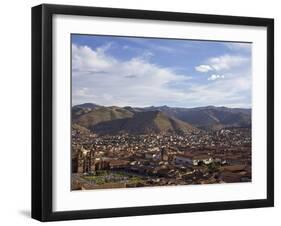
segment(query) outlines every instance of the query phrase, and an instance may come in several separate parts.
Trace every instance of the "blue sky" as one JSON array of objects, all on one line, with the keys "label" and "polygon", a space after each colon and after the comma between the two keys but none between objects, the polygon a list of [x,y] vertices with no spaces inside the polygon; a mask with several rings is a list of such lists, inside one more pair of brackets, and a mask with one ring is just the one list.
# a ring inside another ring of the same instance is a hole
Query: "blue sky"
[{"label": "blue sky", "polygon": [[89,102],[107,106],[133,106],[137,107],[166,105],[174,107],[194,107],[211,105],[233,107],[251,107],[251,43],[241,43],[214,41],[184,40],[106,36],[84,35],[72,35],[72,99],[73,105]]}]

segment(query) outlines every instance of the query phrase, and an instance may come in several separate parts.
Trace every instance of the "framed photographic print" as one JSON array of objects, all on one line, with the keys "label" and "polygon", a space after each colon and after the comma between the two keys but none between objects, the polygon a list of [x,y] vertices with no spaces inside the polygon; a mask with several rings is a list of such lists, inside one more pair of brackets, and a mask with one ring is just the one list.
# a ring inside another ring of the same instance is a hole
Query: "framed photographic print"
[{"label": "framed photographic print", "polygon": [[152,11],[43,4],[32,8],[32,217],[41,221],[47,221],[173,213],[246,208],[269,207],[274,205],[274,89],[274,19]]}]

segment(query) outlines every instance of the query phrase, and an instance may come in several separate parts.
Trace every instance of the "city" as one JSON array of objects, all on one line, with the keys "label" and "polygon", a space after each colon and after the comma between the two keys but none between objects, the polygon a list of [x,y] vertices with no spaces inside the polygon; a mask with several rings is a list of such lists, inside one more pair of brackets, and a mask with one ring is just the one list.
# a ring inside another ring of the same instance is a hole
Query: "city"
[{"label": "city", "polygon": [[214,131],[200,131],[186,135],[172,135],[162,134],[134,135],[130,134],[98,136],[86,129],[73,125],[72,136],[72,190],[110,188],[139,187],[149,186],[170,185],[205,184],[243,182],[251,182],[251,129],[247,128],[227,128]]}]

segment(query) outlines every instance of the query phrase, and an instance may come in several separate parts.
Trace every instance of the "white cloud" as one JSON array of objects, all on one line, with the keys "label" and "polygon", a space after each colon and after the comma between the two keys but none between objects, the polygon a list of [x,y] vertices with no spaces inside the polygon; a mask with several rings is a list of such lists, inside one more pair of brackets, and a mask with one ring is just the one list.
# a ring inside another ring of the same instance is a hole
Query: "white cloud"
[{"label": "white cloud", "polygon": [[224,75],[212,74],[208,79],[208,80],[212,80],[213,82],[213,80],[222,79],[224,78]]},{"label": "white cloud", "polygon": [[211,66],[213,68],[217,71],[229,70],[233,68],[241,66],[246,63],[249,62],[249,58],[244,56],[236,55],[230,55],[226,54],[226,55],[211,58],[207,61]]},{"label": "white cloud", "polygon": [[188,99],[193,102],[193,106],[215,105],[216,106],[241,107],[251,107],[251,72],[246,70],[247,71],[241,71],[237,73],[231,73],[224,75],[224,79],[217,79],[216,82],[211,82],[204,84],[195,84],[187,91],[192,95],[189,95]]},{"label": "white cloud", "polygon": [[247,63],[249,63],[250,59],[248,57],[240,55],[230,55],[226,54],[221,56],[209,58],[206,62],[206,64],[202,64],[198,66],[195,67],[195,70],[199,72],[205,73],[211,71],[218,71],[216,72],[223,71],[228,71],[228,70],[243,66],[244,65]]},{"label": "white cloud", "polygon": [[195,69],[195,70],[199,72],[204,72],[202,73],[207,72],[213,70],[213,68],[209,65],[198,65],[200,66],[196,66]]},{"label": "white cloud", "polygon": [[234,107],[251,107],[251,86],[252,82],[251,77],[251,58],[246,55],[232,55],[226,54],[217,57],[213,57],[206,60],[203,65],[207,65],[214,70],[205,71],[209,72],[211,71],[214,73],[208,75],[207,80],[211,82],[206,83],[196,84],[192,86],[189,91],[190,93],[194,94],[193,97],[196,98],[196,102],[199,106],[206,105],[202,103],[206,103],[209,105],[216,105]]},{"label": "white cloud", "polygon": [[73,104],[85,102],[96,102],[97,104],[108,105],[119,105],[123,106],[127,105],[140,106],[154,105],[153,104],[170,98],[175,99],[179,98],[180,94],[174,91],[169,85],[175,83],[183,82],[191,78],[186,75],[175,73],[171,68],[167,68],[156,65],[149,62],[150,57],[154,55],[150,52],[145,52],[139,56],[126,61],[121,61],[106,54],[109,47],[107,45],[98,48],[94,50],[86,46],[79,46],[72,44],[72,54],[73,58],[72,62],[73,72]]},{"label": "white cloud", "polygon": [[95,51],[93,51],[90,47],[86,46],[80,46],[72,45],[72,67],[74,71],[86,72],[91,71],[100,71],[109,67],[117,63],[116,60],[110,57],[105,55],[105,51],[108,49],[108,45],[100,47]]}]

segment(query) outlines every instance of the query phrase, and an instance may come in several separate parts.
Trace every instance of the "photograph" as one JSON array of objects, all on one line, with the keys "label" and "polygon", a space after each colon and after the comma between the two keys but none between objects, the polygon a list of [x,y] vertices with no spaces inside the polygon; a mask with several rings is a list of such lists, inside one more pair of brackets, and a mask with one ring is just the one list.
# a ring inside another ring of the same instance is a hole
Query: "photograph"
[{"label": "photograph", "polygon": [[80,190],[147,187],[156,186],[168,186],[216,184],[221,187],[226,183],[251,183],[252,179],[252,42],[235,42],[220,40],[205,40],[118,36],[87,34],[71,34],[71,118],[71,191]]},{"label": "photograph", "polygon": [[274,207],[274,18],[227,15],[220,13],[204,14],[196,11],[192,13],[184,12],[122,8],[114,8],[73,5],[42,4],[32,7],[32,121],[31,218],[41,221],[54,221],[136,216],[270,207]]}]

